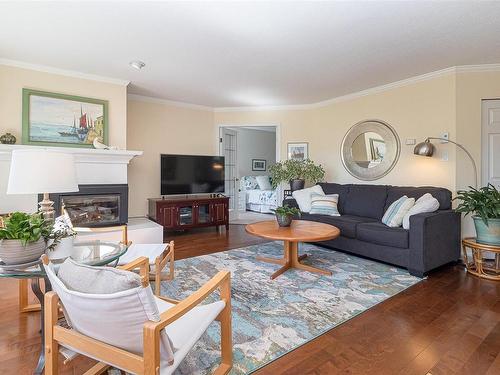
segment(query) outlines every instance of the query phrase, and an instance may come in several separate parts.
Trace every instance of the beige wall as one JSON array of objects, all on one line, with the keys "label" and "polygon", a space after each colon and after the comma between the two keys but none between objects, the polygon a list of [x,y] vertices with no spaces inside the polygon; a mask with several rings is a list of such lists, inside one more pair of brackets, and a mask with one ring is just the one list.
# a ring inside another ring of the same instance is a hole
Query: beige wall
[{"label": "beige wall", "polygon": [[125,85],[116,84],[43,72],[8,66],[0,64],[0,135],[8,131],[17,137],[19,143],[21,143],[22,123],[22,89],[27,88],[72,95],[108,100],[109,104],[109,140],[111,145],[126,149],[127,105],[127,89]]},{"label": "beige wall", "polygon": [[209,111],[180,107],[164,104],[129,99],[128,106],[127,148],[145,151],[142,156],[134,159],[129,167],[129,172],[130,216],[145,216],[147,212],[147,198],[160,197],[160,154],[164,153],[179,154],[216,154],[216,140],[213,130],[213,113]]},{"label": "beige wall", "polygon": [[448,148],[449,160],[444,162],[438,158],[431,159],[413,156],[413,146],[404,145],[406,138],[414,138],[418,142],[429,136],[439,136],[444,132],[449,132],[452,140],[455,136],[455,75],[448,75],[379,93],[328,105],[323,107],[304,110],[241,112],[216,112],[214,118],[215,125],[240,124],[279,123],[281,127],[281,157],[286,158],[286,143],[291,142],[309,142],[309,157],[324,166],[327,173],[326,180],[343,183],[359,181],[346,172],[341,163],[340,150],[342,139],[349,127],[362,120],[369,119],[381,119],[392,125],[401,139],[402,146],[400,159],[393,171],[383,178],[371,183],[378,184],[417,185],[435,185],[455,189],[455,148]]},{"label": "beige wall", "polygon": [[[148,103],[129,102],[129,148],[145,149],[146,156],[136,160],[133,165],[141,163],[146,170],[141,173],[132,166],[132,175],[137,174],[130,183],[134,185],[138,180],[141,186],[131,186],[132,196],[141,200],[132,204],[134,214],[142,214],[146,211],[145,198],[159,195],[159,145],[152,147],[156,156],[147,155],[147,147],[142,145],[149,142],[158,143],[157,134],[168,128],[176,153],[216,153],[216,140],[219,125],[261,125],[280,124],[281,157],[286,159],[286,146],[288,142],[309,142],[310,158],[324,165],[327,172],[326,180],[343,183],[360,182],[345,171],[341,163],[340,154],[341,140],[351,125],[365,119],[381,119],[392,125],[400,137],[402,149],[400,159],[393,171],[383,178],[369,183],[378,184],[443,186],[455,191],[473,184],[473,175],[468,158],[453,145],[436,143],[438,151],[434,159],[413,156],[413,146],[405,145],[405,139],[415,139],[418,143],[428,136],[438,137],[447,131],[451,139],[463,144],[473,154],[480,172],[481,166],[481,100],[500,98],[500,72],[462,73],[453,73],[381,92],[310,109],[286,110],[209,112]],[[465,219],[464,235],[474,234],[470,223]],[[148,123],[148,133],[133,128]],[[187,133],[200,135],[189,143]],[[132,140],[137,130],[141,141]],[[441,160],[444,153],[448,153],[448,161]],[[178,121],[175,113],[182,117]],[[142,181],[153,181],[148,184]]]}]

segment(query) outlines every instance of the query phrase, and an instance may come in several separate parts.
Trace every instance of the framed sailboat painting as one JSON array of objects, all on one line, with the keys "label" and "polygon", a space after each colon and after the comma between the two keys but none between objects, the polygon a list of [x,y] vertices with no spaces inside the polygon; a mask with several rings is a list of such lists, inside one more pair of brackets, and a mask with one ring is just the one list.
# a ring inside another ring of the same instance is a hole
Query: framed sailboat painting
[{"label": "framed sailboat painting", "polygon": [[23,89],[23,110],[22,117],[23,125],[22,134],[23,144],[68,147],[92,147],[94,139],[99,138],[101,142],[108,144],[108,102],[103,100],[25,89]]}]

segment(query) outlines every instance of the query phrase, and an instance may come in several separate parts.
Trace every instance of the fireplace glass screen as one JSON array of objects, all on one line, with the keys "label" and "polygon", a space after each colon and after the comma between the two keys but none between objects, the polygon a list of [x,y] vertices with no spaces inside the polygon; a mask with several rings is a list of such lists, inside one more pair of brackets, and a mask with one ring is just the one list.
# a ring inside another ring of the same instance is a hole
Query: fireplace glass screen
[{"label": "fireplace glass screen", "polygon": [[74,226],[100,226],[120,224],[120,194],[110,194],[108,195],[73,195],[75,196],[67,195],[61,197],[64,206]]}]

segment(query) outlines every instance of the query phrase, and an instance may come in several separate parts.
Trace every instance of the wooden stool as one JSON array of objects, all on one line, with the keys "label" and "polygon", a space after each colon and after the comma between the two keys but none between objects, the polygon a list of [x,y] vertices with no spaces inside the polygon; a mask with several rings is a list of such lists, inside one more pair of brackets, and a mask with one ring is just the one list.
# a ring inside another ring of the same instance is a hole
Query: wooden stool
[{"label": "wooden stool", "polygon": [[[500,246],[488,245],[477,242],[476,238],[466,238],[462,240],[462,244],[464,259],[468,272],[479,277],[491,280],[500,281]],[[483,252],[490,252],[495,254],[495,260],[486,260],[483,255]],[[467,252],[467,248],[470,248],[472,252],[472,258],[470,261]]]}]

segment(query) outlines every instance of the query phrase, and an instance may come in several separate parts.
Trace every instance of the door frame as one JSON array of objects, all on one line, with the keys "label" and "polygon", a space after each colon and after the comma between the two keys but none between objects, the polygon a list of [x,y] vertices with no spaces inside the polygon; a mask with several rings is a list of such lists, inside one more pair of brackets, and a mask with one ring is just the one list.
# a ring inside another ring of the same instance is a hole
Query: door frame
[{"label": "door frame", "polygon": [[480,182],[481,186],[486,186],[487,182],[488,184],[489,153],[488,130],[487,132],[488,125],[487,120],[488,122],[487,104],[490,102],[500,102],[500,98],[490,98],[488,99],[482,99],[481,102],[481,167],[480,171],[481,175]]},{"label": "door frame", "polygon": [[[275,149],[276,153],[275,156],[276,162],[281,161],[281,123],[218,123],[215,130],[216,134],[215,139],[216,145],[217,155],[222,156],[220,144],[220,136],[222,128],[231,127],[229,128],[246,127],[275,127],[276,144]],[[277,192],[278,206],[280,206],[283,199],[283,190],[281,184],[276,188]]]}]

